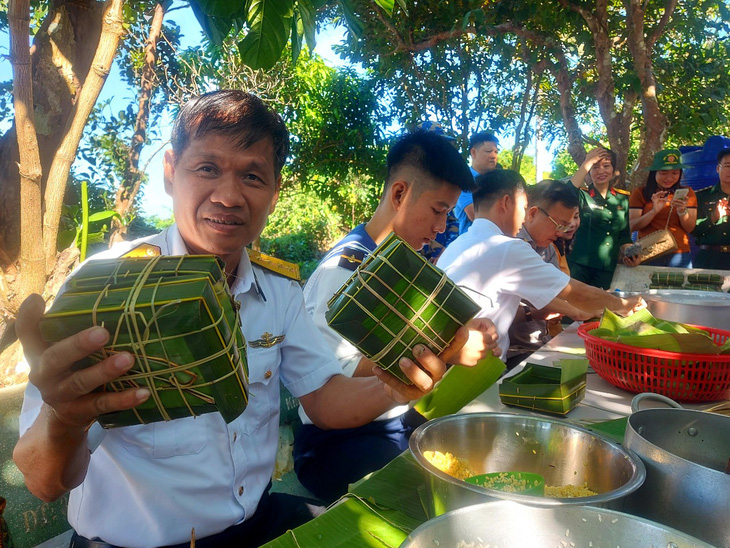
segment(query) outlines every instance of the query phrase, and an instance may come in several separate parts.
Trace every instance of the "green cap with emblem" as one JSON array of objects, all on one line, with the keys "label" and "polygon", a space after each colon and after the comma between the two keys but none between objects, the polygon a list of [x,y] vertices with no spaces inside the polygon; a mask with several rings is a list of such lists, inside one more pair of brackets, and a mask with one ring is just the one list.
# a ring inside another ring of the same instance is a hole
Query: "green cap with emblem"
[{"label": "green cap with emblem", "polygon": [[655,153],[653,164],[647,168],[650,171],[670,170],[685,169],[691,167],[681,163],[681,152],[677,149],[665,149]]}]

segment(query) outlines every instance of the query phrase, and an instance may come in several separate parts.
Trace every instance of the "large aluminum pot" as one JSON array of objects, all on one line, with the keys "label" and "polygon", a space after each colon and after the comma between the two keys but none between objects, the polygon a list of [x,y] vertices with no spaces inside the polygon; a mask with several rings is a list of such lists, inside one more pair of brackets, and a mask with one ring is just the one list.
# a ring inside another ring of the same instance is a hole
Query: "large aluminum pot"
[{"label": "large aluminum pot", "polygon": [[730,318],[730,294],[720,292],[681,290],[652,290],[642,294],[647,303],[650,312],[657,318],[725,330],[729,328],[728,318]]},{"label": "large aluminum pot", "polygon": [[[730,475],[726,469],[730,464],[730,417],[705,412],[683,409],[670,399],[654,394],[639,394],[632,402],[633,413],[629,418],[624,441],[625,446],[633,450],[643,461],[646,467],[646,480],[643,486],[627,498],[627,511],[672,526],[718,546],[730,547]],[[677,407],[638,410],[640,401],[647,398],[659,399]]]},{"label": "large aluminum pot", "polygon": [[[475,413],[447,416],[427,422],[416,429],[410,439],[409,447],[416,460],[426,472],[430,516],[435,516],[454,509],[495,499],[506,499],[543,507],[563,505],[600,505],[621,509],[621,499],[639,487],[644,480],[645,470],[639,458],[609,439],[562,420],[507,413]],[[440,471],[427,461],[423,451],[451,452],[457,458],[466,459],[475,474],[516,471],[542,474],[547,485],[582,485],[587,481],[588,487],[599,495],[579,498],[550,498],[517,494],[487,489],[469,484]]]},{"label": "large aluminum pot", "polygon": [[467,547],[474,548],[579,547],[603,547],[712,548],[710,545],[674,529],[640,518],[612,510],[585,506],[563,506],[551,508],[538,508],[507,501],[494,501],[455,510],[426,522],[413,531],[402,544],[400,548],[450,548]]}]

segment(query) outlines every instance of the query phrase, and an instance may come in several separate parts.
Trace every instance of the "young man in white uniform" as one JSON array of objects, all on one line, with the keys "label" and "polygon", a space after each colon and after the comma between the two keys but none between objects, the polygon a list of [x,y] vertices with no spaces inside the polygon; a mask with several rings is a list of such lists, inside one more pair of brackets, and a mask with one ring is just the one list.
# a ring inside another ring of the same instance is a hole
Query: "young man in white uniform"
[{"label": "young man in white uniform", "polygon": [[[344,374],[352,377],[371,376],[374,364],[350,343],[328,326],[325,317],[328,302],[364,259],[393,231],[417,251],[445,230],[447,216],[462,189],[471,188],[473,181],[466,163],[448,139],[433,132],[420,131],[404,135],[390,149],[387,159],[387,176],[381,200],[375,213],[367,223],[357,226],[327,254],[310,278],[304,290],[307,310],[339,360]],[[414,429],[425,420],[419,413],[404,406],[393,409],[369,424],[345,430],[324,430],[314,425],[300,407],[300,415],[303,425],[296,433],[294,448],[295,469],[302,484],[324,501],[331,502],[346,492],[349,484],[383,466],[407,448],[409,438]],[[457,364],[472,365],[496,345],[496,331],[490,321],[481,334],[471,331],[472,336],[460,355],[455,358]]]},{"label": "young man in white uniform", "polygon": [[[380,378],[354,379],[343,376],[339,365],[304,309],[302,294],[296,283],[251,264],[245,249],[260,234],[278,198],[282,169],[288,152],[288,133],[282,119],[255,96],[239,91],[219,91],[193,99],[181,109],[172,132],[172,149],[165,154],[165,189],[172,198],[176,225],[158,235],[143,240],[158,246],[163,254],[212,253],[224,260],[229,284],[239,304],[244,335],[250,343],[273,334],[280,343],[267,348],[249,345],[250,401],[245,413],[228,425],[218,413],[103,431],[93,421],[100,414],[134,407],[151,396],[146,389],[104,394],[93,390],[130,369],[134,360],[129,353],[119,353],[87,369],[75,370],[74,363],[103,347],[110,335],[103,327],[94,327],[50,346],[41,339],[38,325],[45,305],[39,296],[29,297],[20,309],[16,328],[31,370],[20,422],[21,436],[13,455],[30,491],[48,502],[71,490],[68,518],[76,533],[71,546],[92,548],[170,546],[188,547],[194,527],[197,547],[258,546],[301,522],[300,506],[267,493],[278,443],[279,379],[299,399],[313,421],[324,428],[352,427],[367,423],[395,405],[420,397],[444,374],[445,363],[425,348],[415,363],[403,359],[400,366],[415,384],[407,386],[383,371],[375,374]],[[442,357],[447,361],[469,335],[465,327]],[[120,255],[140,241],[109,252],[106,256]]]},{"label": "young man in white uniform", "polygon": [[571,305],[584,310],[610,309],[620,313],[630,313],[634,308],[646,306],[640,297],[621,299],[603,291],[574,280],[548,263],[544,262],[528,243],[515,237],[525,221],[527,206],[526,184],[520,174],[511,170],[493,170],[476,178],[473,195],[476,219],[468,232],[459,236],[445,251],[437,264],[453,281],[464,289],[483,308],[477,316],[491,318],[496,325],[504,360],[509,346],[508,331],[521,300],[525,299],[541,310],[558,299],[566,300]]}]

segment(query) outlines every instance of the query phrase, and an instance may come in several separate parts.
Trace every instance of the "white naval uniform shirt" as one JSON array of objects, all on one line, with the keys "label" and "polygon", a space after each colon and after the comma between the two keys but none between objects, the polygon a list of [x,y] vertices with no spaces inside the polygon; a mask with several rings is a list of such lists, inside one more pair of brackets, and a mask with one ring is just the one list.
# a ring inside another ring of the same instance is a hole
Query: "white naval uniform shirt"
[{"label": "white naval uniform shirt", "polygon": [[[328,302],[339,288],[349,279],[353,272],[339,265],[340,254],[336,253],[328,258],[318,266],[310,277],[304,289],[304,297],[307,311],[322,334],[327,343],[339,361],[342,373],[349,377],[353,376],[359,362],[364,356],[357,348],[328,326],[325,316]],[[394,407],[374,420],[386,420],[400,416],[410,408],[407,404]],[[303,424],[313,424],[300,405],[299,410],[299,416]],[[369,255],[369,251],[362,246],[363,251]]]},{"label": "white naval uniform shirt", "polygon": [[478,217],[467,232],[461,235],[448,246],[438,261],[438,265],[454,283],[461,287],[482,307],[476,317],[488,317],[496,324],[503,361],[509,347],[509,328],[514,319],[520,300],[525,299],[539,309],[543,308],[563,290],[570,281],[570,277],[541,259],[528,243],[520,239],[507,236],[492,221]]},{"label": "white naval uniform shirt", "polygon": [[[247,409],[229,425],[216,413],[150,424],[103,430],[96,423],[91,429],[89,443],[92,453],[87,474],[82,484],[70,492],[68,521],[81,536],[132,548],[168,545],[189,541],[194,526],[197,538],[210,536],[244,520],[253,514],[273,472],[278,441],[279,379],[297,398],[319,388],[333,375],[341,373],[340,366],[306,312],[300,287],[296,283],[252,264],[244,252],[231,291],[239,302],[243,334],[247,341],[261,339],[263,334],[286,335],[282,342],[269,348],[248,348],[250,400]],[[116,257],[143,242],[159,246],[163,255],[180,255],[188,253],[177,229],[175,225],[157,235],[121,245],[92,259]],[[20,433],[25,432],[36,419],[42,402],[38,390],[28,383],[20,421]]]}]

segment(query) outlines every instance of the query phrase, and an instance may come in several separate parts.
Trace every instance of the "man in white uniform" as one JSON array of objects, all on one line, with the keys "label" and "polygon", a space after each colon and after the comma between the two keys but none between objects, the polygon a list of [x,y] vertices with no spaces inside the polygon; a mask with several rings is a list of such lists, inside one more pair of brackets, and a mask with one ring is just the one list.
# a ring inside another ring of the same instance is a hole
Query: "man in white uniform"
[{"label": "man in white uniform", "polygon": [[493,170],[476,178],[473,195],[476,219],[468,232],[459,236],[445,251],[438,264],[453,281],[464,289],[483,308],[477,317],[490,317],[496,325],[504,360],[509,346],[508,331],[521,300],[525,299],[539,309],[557,303],[556,299],[563,299],[573,306],[585,310],[610,309],[620,313],[629,313],[645,304],[640,297],[622,299],[572,279],[551,265],[544,262],[528,243],[515,237],[525,220],[527,205],[526,185],[520,174],[511,170]]},{"label": "man in white uniform", "polygon": [[[445,229],[447,216],[462,189],[470,189],[473,181],[466,163],[449,140],[433,132],[418,131],[402,136],[390,149],[387,159],[387,176],[381,200],[375,213],[368,222],[356,227],[328,253],[311,276],[304,290],[306,307],[338,359],[345,375],[359,377],[372,375],[374,364],[355,347],[327,325],[325,317],[328,301],[364,260],[392,231],[418,251]],[[410,435],[425,419],[415,411],[404,406],[393,409],[370,424],[344,430],[324,430],[315,426],[300,407],[300,415],[303,425],[297,432],[294,445],[294,466],[301,483],[322,500],[331,502],[346,492],[348,484],[383,466],[407,448]],[[472,365],[496,345],[496,331],[493,324],[476,322],[483,330],[470,329],[470,339],[460,355],[455,357],[455,364]]]},{"label": "man in white uniform", "polygon": [[[378,378],[354,379],[343,376],[339,365],[306,312],[298,284],[252,264],[244,248],[259,236],[277,200],[281,181],[280,173],[288,152],[288,133],[282,119],[255,96],[239,91],[219,91],[192,100],[181,109],[172,132],[172,150],[164,154],[165,189],[172,198],[176,225],[158,235],[145,239],[166,254],[213,253],[224,261],[229,284],[240,305],[244,336],[251,342],[272,336],[279,344],[249,347],[250,405],[240,417],[227,425],[219,413],[103,431],[93,422],[100,414],[132,408],[151,396],[146,388],[107,394],[93,390],[130,369],[134,360],[129,353],[120,353],[86,369],[75,370],[74,364],[105,345],[110,333],[96,326],[50,346],[42,340],[38,327],[45,305],[38,295],[27,298],[19,313],[16,328],[31,370],[20,422],[21,435],[13,456],[31,492],[49,502],[71,490],[68,517],[75,533],[71,546],[92,548],[170,546],[188,547],[194,527],[198,547],[257,546],[301,522],[299,507],[268,493],[277,445],[280,379],[300,401],[313,421],[323,428],[345,428],[367,423],[395,405],[420,397],[444,374],[445,362],[422,347],[418,353],[419,366],[405,358],[399,365],[415,384],[408,386],[383,371],[375,373]],[[459,351],[469,334],[464,328],[442,358]],[[138,241],[106,254],[121,255]]]}]

